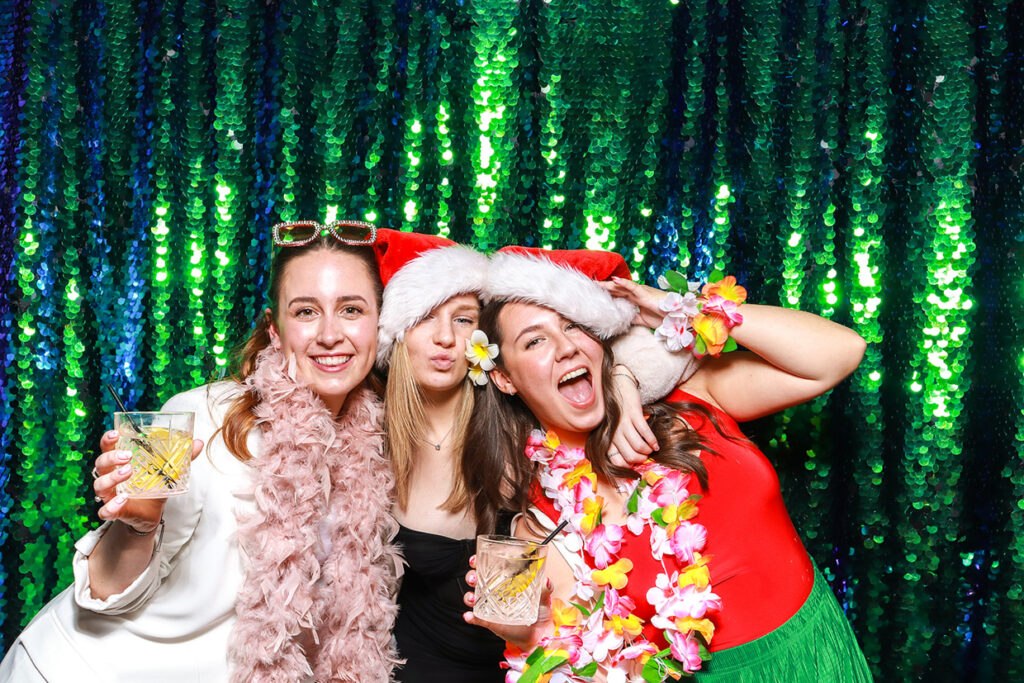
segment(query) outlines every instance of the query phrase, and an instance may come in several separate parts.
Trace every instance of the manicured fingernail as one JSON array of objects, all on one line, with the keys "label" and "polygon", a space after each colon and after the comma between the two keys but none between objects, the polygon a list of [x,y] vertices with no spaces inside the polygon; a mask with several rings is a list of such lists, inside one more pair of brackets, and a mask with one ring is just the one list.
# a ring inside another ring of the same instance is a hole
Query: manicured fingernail
[{"label": "manicured fingernail", "polygon": [[121,450],[115,452],[117,461],[122,462],[126,462],[130,460],[132,455],[131,451]]},{"label": "manicured fingernail", "polygon": [[120,437],[119,436],[119,432],[115,430],[110,430],[104,434],[104,437],[108,439],[112,439]]},{"label": "manicured fingernail", "polygon": [[472,612],[464,612],[462,616],[463,616],[464,621],[468,622],[466,623],[471,623],[472,616]]},{"label": "manicured fingernail", "polygon": [[110,501],[110,502],[117,505],[121,505],[125,503],[127,499],[126,495],[120,494]]},{"label": "manicured fingernail", "polygon": [[117,470],[117,474],[122,475],[129,474],[132,470],[131,464],[127,464],[122,466]]}]

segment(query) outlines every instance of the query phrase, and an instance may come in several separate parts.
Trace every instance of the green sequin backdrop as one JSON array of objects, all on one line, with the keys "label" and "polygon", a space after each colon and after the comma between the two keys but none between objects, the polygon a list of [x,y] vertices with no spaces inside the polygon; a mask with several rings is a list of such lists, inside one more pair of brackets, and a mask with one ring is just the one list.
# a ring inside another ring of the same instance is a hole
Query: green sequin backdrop
[{"label": "green sequin backdrop", "polygon": [[699,278],[716,268],[739,275],[757,302],[797,306],[851,325],[870,342],[862,367],[830,395],[749,427],[779,469],[791,515],[850,618],[875,673],[883,680],[1024,680],[1024,490],[1022,308],[1022,163],[1024,2],[886,0],[543,0],[260,2],[1,0],[0,10],[0,353],[3,357],[0,474],[0,652],[49,598],[69,583],[73,541],[96,523],[87,470],[114,405],[100,388],[109,380],[137,407],[154,407],[174,393],[214,377],[261,307],[272,222],[300,218],[359,217],[393,228],[439,233],[487,249],[509,243],[617,249],[645,282],[673,266]]}]

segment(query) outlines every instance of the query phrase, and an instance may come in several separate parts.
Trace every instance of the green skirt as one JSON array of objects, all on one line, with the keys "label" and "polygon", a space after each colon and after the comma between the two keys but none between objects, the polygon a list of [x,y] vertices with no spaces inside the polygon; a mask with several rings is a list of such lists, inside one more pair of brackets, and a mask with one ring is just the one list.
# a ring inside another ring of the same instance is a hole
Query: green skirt
[{"label": "green skirt", "polygon": [[847,620],[823,576],[815,569],[814,585],[805,603],[788,621],[773,631],[748,643],[712,653],[712,658],[695,677],[701,683],[721,682],[736,683],[871,683],[872,676]]}]

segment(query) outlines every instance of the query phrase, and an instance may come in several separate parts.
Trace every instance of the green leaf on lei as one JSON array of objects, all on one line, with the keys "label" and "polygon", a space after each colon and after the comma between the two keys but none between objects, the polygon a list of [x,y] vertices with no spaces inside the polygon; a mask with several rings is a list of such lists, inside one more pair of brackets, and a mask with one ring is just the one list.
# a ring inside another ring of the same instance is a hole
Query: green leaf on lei
[{"label": "green leaf on lei", "polygon": [[527,659],[523,674],[519,679],[519,683],[536,683],[542,675],[554,669],[568,661],[568,656],[564,652],[552,653],[547,653],[543,647],[537,647],[530,655]]},{"label": "green leaf on lei", "polygon": [[641,488],[644,486],[644,482],[641,481],[636,487],[627,502],[627,509],[630,514],[635,514],[638,510],[638,502]]},{"label": "green leaf on lei", "polygon": [[723,347],[722,352],[728,352],[736,350],[739,347],[735,339],[730,336],[726,341]]},{"label": "green leaf on lei", "polygon": [[686,276],[674,270],[669,270],[664,273],[665,278],[672,290],[682,293],[686,293],[688,290],[688,282]]},{"label": "green leaf on lei", "polygon": [[693,350],[696,355],[701,356],[705,355],[707,352],[707,347],[702,337],[696,335],[694,343],[694,348]]},{"label": "green leaf on lei", "polygon": [[576,668],[572,668],[573,673],[577,676],[587,678],[592,678],[596,674],[598,667],[597,662],[592,661],[586,666],[578,669]]}]

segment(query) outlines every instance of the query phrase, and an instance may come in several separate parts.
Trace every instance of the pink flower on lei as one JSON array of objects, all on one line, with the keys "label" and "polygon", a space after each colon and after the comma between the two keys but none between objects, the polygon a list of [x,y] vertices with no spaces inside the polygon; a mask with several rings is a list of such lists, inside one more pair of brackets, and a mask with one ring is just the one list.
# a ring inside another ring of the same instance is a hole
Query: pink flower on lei
[{"label": "pink flower on lei", "polygon": [[691,673],[699,669],[702,663],[700,655],[700,646],[697,640],[691,636],[685,636],[677,632],[673,633],[671,632],[667,634],[670,642],[670,646],[673,657],[682,664],[684,671]]},{"label": "pink flower on lei", "polygon": [[656,481],[651,488],[650,499],[660,507],[664,507],[681,502],[689,496],[687,487],[690,475],[676,470],[672,470]]},{"label": "pink flower on lei", "polygon": [[743,319],[742,315],[737,311],[740,304],[736,302],[716,294],[710,296],[703,309],[703,313],[719,312],[727,318],[731,323],[730,327],[742,323]]},{"label": "pink flower on lei", "polygon": [[614,560],[614,556],[619,553],[624,533],[622,527],[618,525],[601,523],[593,531],[585,540],[585,547],[587,551],[593,558],[598,569],[606,569]]},{"label": "pink flower on lei", "polygon": [[677,527],[669,540],[673,553],[681,561],[688,565],[694,562],[694,552],[702,550],[706,544],[707,532],[703,525],[682,522]]}]

